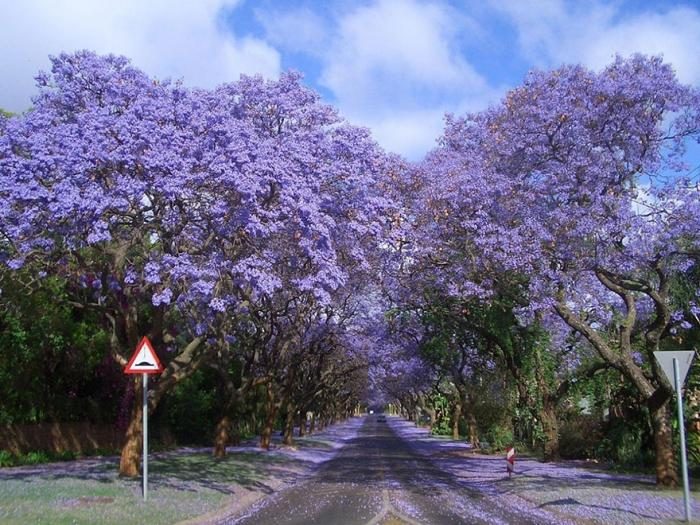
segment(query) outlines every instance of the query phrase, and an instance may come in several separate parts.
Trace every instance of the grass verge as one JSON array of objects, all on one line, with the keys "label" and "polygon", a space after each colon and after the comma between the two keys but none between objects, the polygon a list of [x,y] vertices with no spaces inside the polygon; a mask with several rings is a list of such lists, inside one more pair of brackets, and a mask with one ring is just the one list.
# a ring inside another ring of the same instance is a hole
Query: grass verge
[{"label": "grass verge", "polygon": [[148,502],[143,501],[141,490],[141,479],[123,479],[118,477],[116,459],[91,459],[67,463],[0,469],[0,523],[7,524],[142,524],[169,524],[204,514],[223,506],[247,490],[267,491],[267,479],[294,478],[296,460],[287,457],[254,452],[233,453],[223,460],[216,460],[204,453],[166,454],[149,460]]}]

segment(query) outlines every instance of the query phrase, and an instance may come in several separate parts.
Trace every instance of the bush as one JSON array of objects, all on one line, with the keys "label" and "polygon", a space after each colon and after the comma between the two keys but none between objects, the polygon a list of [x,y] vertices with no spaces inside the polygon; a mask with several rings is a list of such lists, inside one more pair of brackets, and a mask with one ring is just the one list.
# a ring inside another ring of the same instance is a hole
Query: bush
[{"label": "bush", "polygon": [[596,454],[603,459],[612,461],[622,467],[629,468],[641,468],[653,465],[654,461],[654,452],[653,447],[646,446],[645,440],[647,436],[644,429],[629,422],[620,420],[613,423],[607,431],[604,438],[597,449]]},{"label": "bush", "polygon": [[72,451],[68,450],[51,455],[51,460],[60,461],[72,461],[77,458],[77,454]]},{"label": "bush", "polygon": [[431,429],[431,433],[434,435],[452,435],[452,427],[450,418],[444,417],[437,421],[436,421]]},{"label": "bush", "polygon": [[559,433],[559,438],[560,454],[563,459],[591,459],[596,457],[596,449],[600,446],[601,440],[601,428],[597,419],[591,416],[580,415],[572,418],[561,423]]},{"label": "bush", "polygon": [[[165,425],[174,436],[178,444],[211,444],[215,426],[218,419],[221,415],[221,400],[217,395],[216,386],[218,378],[209,370],[200,370],[176,385],[157,414],[160,420],[154,421],[154,428]],[[166,439],[160,439],[165,443]]]},{"label": "bush", "polygon": [[484,435],[485,439],[489,444],[489,448],[496,450],[503,450],[513,443],[514,438],[512,429],[503,425],[493,425],[488,429]]},{"label": "bush", "polygon": [[50,457],[46,452],[40,451],[32,451],[20,457],[19,460],[20,464],[32,465],[50,462]]},{"label": "bush", "polygon": [[696,467],[700,466],[700,433],[692,431],[687,432],[687,448],[688,460],[691,467]]},{"label": "bush", "polygon": [[4,450],[0,450],[0,467],[8,467],[13,466],[16,464],[14,456],[9,452]]}]

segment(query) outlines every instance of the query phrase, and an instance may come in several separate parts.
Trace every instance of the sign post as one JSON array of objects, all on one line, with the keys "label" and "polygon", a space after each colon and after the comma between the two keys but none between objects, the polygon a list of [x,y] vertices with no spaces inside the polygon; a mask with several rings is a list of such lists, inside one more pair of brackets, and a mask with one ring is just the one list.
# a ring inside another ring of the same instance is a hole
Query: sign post
[{"label": "sign post", "polygon": [[148,375],[162,373],[163,367],[148,338],[144,336],[141,340],[124,370],[125,374],[142,374],[143,384],[142,410],[143,424],[143,442],[142,465],[143,495],[143,500],[147,502],[148,471]]},{"label": "sign post", "polygon": [[666,351],[662,352],[654,352],[655,357],[667,377],[673,386],[677,400],[677,407],[678,425],[680,436],[681,464],[684,494],[684,501],[685,521],[690,522],[691,518],[690,499],[685,432],[684,417],[682,399],[682,386],[695,354],[695,351]]}]

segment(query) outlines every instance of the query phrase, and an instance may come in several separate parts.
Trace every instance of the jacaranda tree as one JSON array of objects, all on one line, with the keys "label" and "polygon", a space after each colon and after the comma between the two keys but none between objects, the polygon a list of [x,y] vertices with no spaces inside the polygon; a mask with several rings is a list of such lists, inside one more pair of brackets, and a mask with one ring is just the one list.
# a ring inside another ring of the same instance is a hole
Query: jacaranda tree
[{"label": "jacaranda tree", "polygon": [[678,83],[671,68],[659,59],[638,56],[627,60],[619,59],[597,74],[577,65],[530,74],[523,86],[508,93],[502,103],[484,112],[448,120],[441,147],[427,158],[432,180],[437,181],[423,203],[436,220],[428,229],[433,253],[437,253],[444,269],[441,273],[445,289],[458,296],[488,299],[501,281],[515,277],[528,293],[519,313],[524,319],[542,309],[551,309],[572,329],[581,334],[605,361],[635,386],[641,402],[647,407],[654,435],[657,483],[674,486],[678,480],[672,445],[670,403],[671,388],[652,356],[675,323],[668,290],[673,274],[685,271],[696,262],[700,245],[700,195],[697,184],[684,177],[679,160],[688,141],[698,139],[700,106],[699,92]]},{"label": "jacaranda tree", "polygon": [[[259,306],[281,289],[307,294],[322,302],[347,278],[340,256],[362,263],[366,244],[351,242],[361,229],[366,239],[380,225],[385,204],[374,189],[386,159],[365,131],[347,126],[316,94],[301,86],[298,74],[284,74],[277,82],[247,77],[212,91],[186,89],[179,84],[151,79],[123,58],[82,52],[53,58],[51,72],[38,76],[39,92],[31,112],[5,120],[0,138],[0,257],[9,270],[30,266],[43,274],[58,274],[72,283],[72,305],[98,311],[111,335],[111,354],[123,366],[141,334],[149,334],[166,366],[149,396],[150,411],[176,382],[189,375],[227,341],[222,329],[242,309]],[[138,474],[141,417],[139,404],[134,407],[119,472],[131,476]]]}]

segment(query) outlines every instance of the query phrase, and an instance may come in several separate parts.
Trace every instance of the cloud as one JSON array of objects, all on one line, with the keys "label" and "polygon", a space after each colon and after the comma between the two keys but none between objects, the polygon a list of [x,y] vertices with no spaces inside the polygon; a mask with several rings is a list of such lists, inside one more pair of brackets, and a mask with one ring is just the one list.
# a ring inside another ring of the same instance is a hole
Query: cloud
[{"label": "cloud", "polygon": [[388,115],[384,115],[374,118],[368,115],[362,115],[352,120],[362,120],[364,124],[372,130],[374,138],[388,151],[401,153],[409,159],[416,160],[423,157],[425,152],[435,147],[437,139],[441,136],[444,126],[444,109],[413,110],[396,111]]},{"label": "cloud", "polygon": [[494,0],[493,7],[508,17],[518,30],[518,41],[523,53],[542,67],[554,67],[562,63],[582,63],[594,69],[599,69],[610,63],[616,54],[627,56],[638,52],[653,55],[663,55],[665,60],[673,65],[681,81],[700,85],[700,63],[697,59],[697,51],[700,47],[700,12],[696,9],[680,6],[671,9],[633,13],[623,12],[617,7],[596,2],[582,4],[560,0],[543,0],[525,3],[515,0]]},{"label": "cloud", "polygon": [[222,82],[234,80],[242,73],[260,73],[269,77],[277,77],[280,70],[280,54],[264,41],[250,37],[238,38],[225,28],[221,20],[222,14],[237,7],[237,0],[201,0],[190,2],[123,0],[112,2],[105,0],[80,0],[49,2],[41,0],[29,0],[21,2],[11,2],[3,7],[3,29],[0,33],[0,107],[20,112],[29,106],[36,72],[49,67],[48,55],[56,55],[63,51],[90,49],[100,53],[124,54],[151,76],[183,78],[187,85],[210,87]]},{"label": "cloud", "polygon": [[301,51],[316,58],[320,65],[318,83],[332,95],[332,101],[351,122],[369,127],[379,142],[387,149],[417,160],[433,146],[442,129],[444,112],[460,107],[480,105],[493,96],[494,91],[488,83],[462,56],[458,41],[477,32],[476,24],[444,3],[433,3],[410,0],[380,0],[334,12],[328,19],[306,9],[285,12],[259,11],[258,16],[266,30],[266,37],[284,50]]},{"label": "cloud", "polygon": [[321,81],[345,102],[358,103],[369,93],[388,100],[420,88],[443,91],[483,86],[484,81],[460,56],[452,46],[451,39],[457,29],[446,7],[408,1],[382,0],[372,5],[358,9],[340,20],[337,35],[329,53],[329,57]]}]

